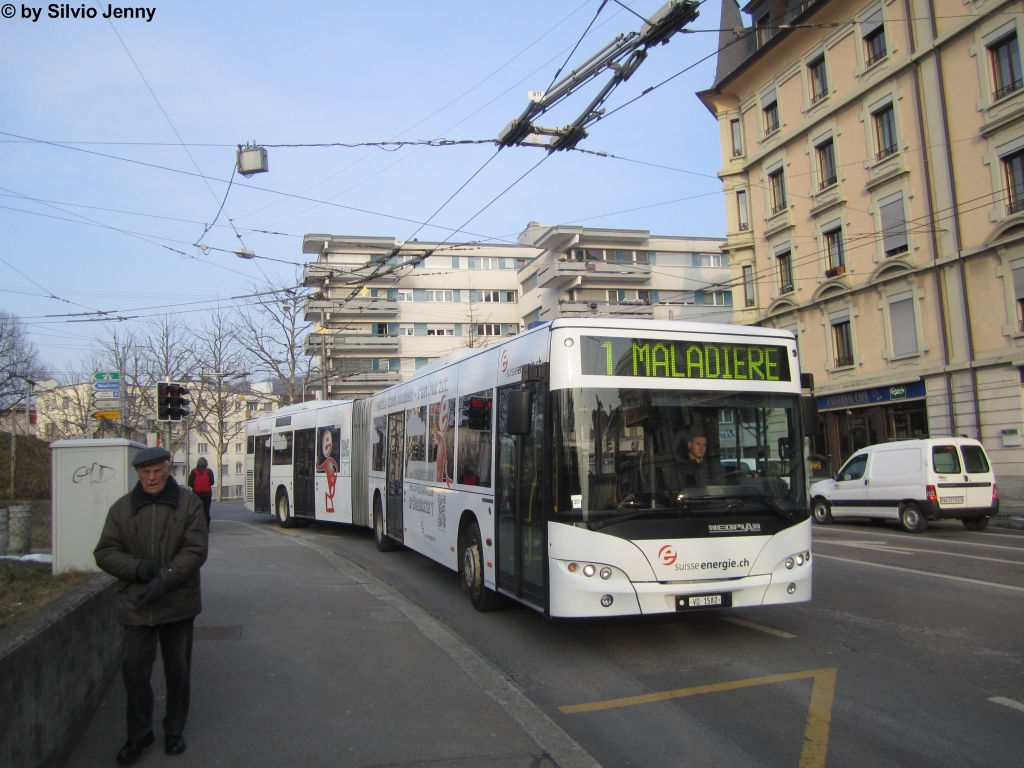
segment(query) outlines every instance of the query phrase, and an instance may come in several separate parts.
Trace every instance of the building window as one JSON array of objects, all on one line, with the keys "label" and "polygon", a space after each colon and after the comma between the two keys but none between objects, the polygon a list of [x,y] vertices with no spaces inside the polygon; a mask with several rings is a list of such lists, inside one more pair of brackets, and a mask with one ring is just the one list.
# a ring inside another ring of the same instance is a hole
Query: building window
[{"label": "building window", "polygon": [[794,289],[791,259],[791,250],[786,250],[776,255],[776,261],[779,279],[780,293],[784,294],[792,292]]},{"label": "building window", "polygon": [[768,42],[772,36],[772,31],[769,25],[770,21],[770,14],[766,13],[756,20],[756,26],[757,44],[759,48]]},{"label": "building window", "polygon": [[263,410],[268,412],[273,410],[273,403],[269,402],[267,402],[263,404]]},{"label": "building window", "polygon": [[721,306],[726,306],[725,292],[717,291],[719,292],[704,292],[704,305]]},{"label": "building window", "polygon": [[746,307],[751,307],[755,306],[754,276],[752,266],[747,265],[742,267],[742,272]]},{"label": "building window", "polygon": [[527,263],[527,259],[515,259],[515,267],[517,271],[524,269]]},{"label": "building window", "polygon": [[893,355],[897,357],[916,354],[918,351],[916,322],[912,292],[906,293],[891,297],[889,301],[890,319],[890,325]]},{"label": "building window", "polygon": [[1002,38],[995,43],[989,46],[990,55],[992,63],[995,89],[992,100],[997,100],[1018,90],[1023,86],[1019,49],[1016,31],[1011,34]]},{"label": "building window", "polygon": [[454,336],[454,328],[428,328],[426,332],[426,336]]},{"label": "building window", "polygon": [[450,290],[446,291],[440,290],[427,290],[425,293],[425,300],[428,302],[454,302],[454,292]]},{"label": "building window", "polygon": [[512,291],[506,291],[506,303],[517,303],[517,291]]},{"label": "building window", "polygon": [[811,89],[811,103],[814,104],[825,98],[828,94],[828,86],[824,55],[823,55],[809,65],[809,69]]},{"label": "building window", "polygon": [[736,194],[738,217],[738,230],[745,231],[749,230],[749,225],[747,203],[747,195],[745,190],[739,190]]},{"label": "building window", "polygon": [[835,368],[848,367],[854,365],[852,346],[852,338],[849,318],[848,318],[832,324],[835,355]]},{"label": "building window", "polygon": [[1017,307],[1018,332],[1024,333],[1024,259],[1018,259],[1009,263],[1011,264],[1015,302]]},{"label": "building window", "polygon": [[880,205],[880,216],[882,228],[883,246],[887,257],[894,256],[908,251],[908,245],[902,195],[898,195],[895,199]]},{"label": "building window", "polygon": [[782,168],[769,175],[770,200],[772,208],[771,212],[773,216],[787,208],[784,172]]},{"label": "building window", "polygon": [[500,291],[494,291],[486,290],[484,291],[478,291],[479,300],[488,303],[500,303]]},{"label": "building window", "polygon": [[1007,213],[1011,214],[1024,210],[1024,150],[1023,150],[1002,159],[1006,177],[1007,193]]},{"label": "building window", "polygon": [[777,100],[773,94],[771,103],[765,104],[763,108],[765,131],[765,135],[771,134],[779,129],[779,117]]},{"label": "building window", "polygon": [[874,113],[873,118],[878,149],[876,161],[895,154],[898,150],[894,109],[894,104],[890,103],[880,110]]},{"label": "building window", "polygon": [[236,462],[235,467],[235,473],[238,474],[242,474],[243,470],[243,466],[241,462]]},{"label": "building window", "polygon": [[414,326],[408,325],[400,326],[398,333],[399,336],[415,336],[415,331]]},{"label": "building window", "polygon": [[693,266],[702,267],[729,267],[729,259],[727,255],[719,253],[717,254],[710,254],[692,253]]},{"label": "building window", "polygon": [[500,336],[500,324],[477,324],[477,336]]},{"label": "building window", "polygon": [[742,143],[742,136],[740,123],[739,119],[730,120],[732,143],[733,157],[742,156],[743,152]]},{"label": "building window", "polygon": [[837,176],[834,145],[833,139],[829,139],[816,147],[816,152],[820,176],[819,191],[837,184]]},{"label": "building window", "polygon": [[200,442],[197,445],[197,453],[202,454],[208,453],[208,443]]},{"label": "building window", "polygon": [[841,226],[824,233],[824,239],[827,268],[830,277],[845,273],[845,265],[842,232]]},{"label": "building window", "polygon": [[879,8],[861,23],[863,40],[865,45],[865,63],[868,68],[887,56],[887,50],[881,8]]},{"label": "building window", "polygon": [[243,451],[243,444],[240,442],[236,442],[235,445],[235,453],[242,453]]},{"label": "building window", "polygon": [[413,291],[409,290],[398,290],[398,301],[403,302],[411,302],[414,300],[414,296]]}]

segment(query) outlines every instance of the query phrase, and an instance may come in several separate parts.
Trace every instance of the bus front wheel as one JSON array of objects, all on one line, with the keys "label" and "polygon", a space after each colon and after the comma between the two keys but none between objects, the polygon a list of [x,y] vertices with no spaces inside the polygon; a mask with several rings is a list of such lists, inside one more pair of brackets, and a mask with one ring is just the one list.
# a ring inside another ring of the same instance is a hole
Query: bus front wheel
[{"label": "bus front wheel", "polygon": [[282,491],[278,493],[276,504],[276,514],[279,525],[283,528],[292,528],[296,527],[297,523],[295,519],[291,514],[289,500],[286,492]]},{"label": "bus front wheel", "polygon": [[463,574],[473,607],[480,612],[486,612],[501,609],[507,604],[505,598],[494,591],[486,587],[484,583],[482,540],[478,523],[472,522],[466,531],[463,555]]},{"label": "bus front wheel", "polygon": [[393,551],[397,549],[396,542],[387,535],[384,529],[384,523],[381,502],[379,496],[375,496],[373,508],[373,524],[375,543],[378,550],[382,552]]}]

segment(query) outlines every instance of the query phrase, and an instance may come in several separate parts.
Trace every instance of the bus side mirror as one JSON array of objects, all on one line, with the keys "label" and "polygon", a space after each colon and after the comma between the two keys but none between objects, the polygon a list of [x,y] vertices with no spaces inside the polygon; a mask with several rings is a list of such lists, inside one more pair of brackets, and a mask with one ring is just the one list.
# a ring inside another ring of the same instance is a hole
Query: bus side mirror
[{"label": "bus side mirror", "polygon": [[803,418],[804,434],[808,437],[815,437],[819,435],[818,422],[818,406],[816,397],[812,396],[802,396],[801,399]]},{"label": "bus side mirror", "polygon": [[506,430],[508,434],[524,436],[532,433],[532,392],[528,390],[510,390],[507,394]]}]

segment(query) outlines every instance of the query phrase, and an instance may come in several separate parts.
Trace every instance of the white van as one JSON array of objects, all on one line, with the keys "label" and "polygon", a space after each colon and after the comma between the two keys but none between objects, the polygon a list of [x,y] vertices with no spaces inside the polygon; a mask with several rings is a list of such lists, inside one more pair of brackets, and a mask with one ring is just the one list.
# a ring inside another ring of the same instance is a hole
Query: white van
[{"label": "white van", "polygon": [[847,461],[834,478],[814,483],[810,489],[812,512],[816,523],[825,524],[838,517],[866,517],[879,524],[890,519],[899,521],[907,532],[925,531],[929,519],[959,518],[968,530],[984,530],[991,516],[998,514],[999,504],[994,475],[984,448],[977,440],[958,437],[908,440],[870,446],[858,451]]}]

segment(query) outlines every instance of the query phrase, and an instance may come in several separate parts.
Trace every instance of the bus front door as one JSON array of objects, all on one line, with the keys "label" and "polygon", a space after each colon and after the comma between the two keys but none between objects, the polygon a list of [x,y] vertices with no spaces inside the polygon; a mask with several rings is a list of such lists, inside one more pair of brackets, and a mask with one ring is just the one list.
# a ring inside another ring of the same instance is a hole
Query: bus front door
[{"label": "bus front door", "polygon": [[403,515],[404,493],[403,475],[404,471],[405,420],[404,411],[388,414],[386,479],[387,483],[387,498],[386,519],[388,535],[400,542],[404,542]]},{"label": "bus front door", "polygon": [[294,513],[296,517],[315,517],[315,491],[316,429],[311,429],[295,430],[294,441],[294,461],[293,465],[294,497]]},{"label": "bus front door", "polygon": [[544,607],[545,591],[545,548],[542,483],[543,417],[545,405],[545,388],[537,384],[530,384],[533,394],[533,417],[531,434],[523,436],[509,435],[507,431],[508,391],[520,388],[520,384],[498,390],[498,435],[495,501],[497,514],[495,536],[497,542],[498,586],[501,590],[540,607]]},{"label": "bus front door", "polygon": [[271,464],[270,435],[255,436],[254,455],[254,486],[253,490],[254,508],[257,512],[271,512],[270,488],[270,470]]}]

